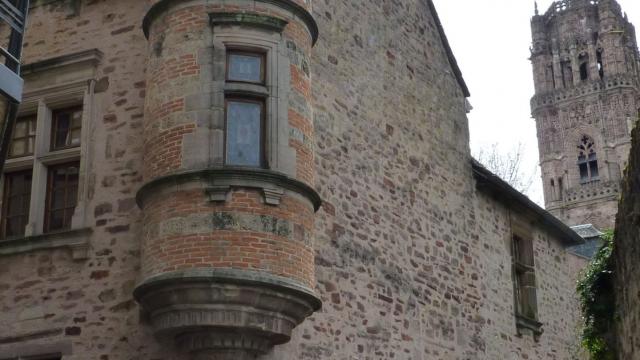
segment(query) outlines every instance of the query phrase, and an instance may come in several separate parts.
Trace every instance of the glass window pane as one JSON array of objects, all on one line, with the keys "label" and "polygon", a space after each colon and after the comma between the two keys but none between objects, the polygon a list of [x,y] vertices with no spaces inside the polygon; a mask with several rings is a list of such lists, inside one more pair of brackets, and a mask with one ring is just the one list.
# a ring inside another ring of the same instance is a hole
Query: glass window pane
[{"label": "glass window pane", "polygon": [[53,211],[50,213],[49,224],[49,231],[59,230],[64,229],[65,221],[65,211],[63,210],[56,210],[58,211]]},{"label": "glass window pane", "polygon": [[28,153],[25,145],[26,145],[24,140],[14,140],[11,145],[10,152],[10,156],[15,157],[19,156],[23,156]]},{"label": "glass window pane", "polygon": [[261,166],[261,130],[262,108],[261,103],[233,101],[227,102],[227,128],[226,137],[227,147],[226,162],[230,165],[248,166],[257,167]]},{"label": "glass window pane", "polygon": [[14,131],[13,138],[18,138],[25,137],[27,134],[28,129],[27,128],[28,126],[27,121],[24,121],[18,120],[15,125],[15,129]]},{"label": "glass window pane", "polygon": [[73,130],[71,133],[71,136],[70,145],[75,146],[81,145],[80,144],[80,134],[81,132],[78,128],[77,130]]},{"label": "glass window pane", "polygon": [[255,82],[262,82],[262,56],[260,55],[230,53],[228,57],[229,64],[228,65],[228,80]]},{"label": "glass window pane", "polygon": [[53,150],[62,148],[80,146],[80,138],[82,115],[82,108],[74,108],[72,109],[68,109],[55,111],[53,115],[52,146]]},{"label": "glass window pane", "polygon": [[589,163],[590,166],[591,178],[595,180],[596,179],[599,177],[599,174],[597,161],[593,161]]},{"label": "glass window pane", "polygon": [[82,111],[78,110],[72,113],[72,118],[71,127],[76,129],[81,127],[82,117]]},{"label": "glass window pane", "polygon": [[580,167],[580,175],[581,181],[588,181],[589,179],[589,175],[587,165],[586,163],[582,163],[584,164],[580,164],[579,169]]},{"label": "glass window pane", "polygon": [[31,186],[31,171],[5,174],[5,188],[3,202],[5,207],[2,213],[2,237],[15,236],[19,236],[24,234],[24,229],[27,222],[29,209]]},{"label": "glass window pane", "polygon": [[65,192],[64,188],[62,189],[53,191],[51,203],[51,210],[63,209],[65,206]]},{"label": "glass window pane", "polygon": [[78,178],[78,162],[74,163],[56,166],[49,169],[49,183],[47,195],[46,226],[45,231],[61,230],[70,228],[72,215],[77,202]]}]

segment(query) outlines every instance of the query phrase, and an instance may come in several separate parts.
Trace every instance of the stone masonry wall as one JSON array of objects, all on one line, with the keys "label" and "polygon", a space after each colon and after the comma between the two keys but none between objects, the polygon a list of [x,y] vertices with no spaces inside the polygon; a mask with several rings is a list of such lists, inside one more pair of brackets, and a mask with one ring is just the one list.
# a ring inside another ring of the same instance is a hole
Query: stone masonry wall
[{"label": "stone masonry wall", "polygon": [[614,258],[615,263],[616,317],[620,319],[617,325],[618,355],[619,359],[634,359],[640,357],[640,206],[640,126],[636,124],[632,139],[633,145],[625,178],[616,224]]},{"label": "stone masonry wall", "polygon": [[[517,337],[513,308],[507,210],[493,199],[477,192],[471,170],[464,98],[445,53],[435,21],[426,0],[390,1],[317,0],[312,4],[321,37],[312,53],[311,74],[314,109],[316,182],[325,204],[315,217],[316,291],[322,298],[324,307],[295,330],[292,342],[275,348],[264,360],[431,359],[569,359],[576,338],[571,293],[571,262],[556,239],[540,229],[535,234],[541,319],[546,331],[537,344],[531,337]],[[140,263],[141,216],[133,198],[143,181],[142,120],[145,91],[145,65],[148,46],[140,28],[147,5],[142,1],[84,0],[77,13],[67,0],[33,9],[25,52],[27,63],[97,46],[105,55],[97,70],[109,87],[100,95],[94,120],[90,216],[95,223],[89,260],[73,262],[68,250],[46,250],[0,258],[0,350],[70,340],[74,349],[63,360],[102,359],[188,360],[163,341],[154,339],[131,294],[143,268],[161,265]],[[310,281],[300,268],[302,281]],[[247,194],[246,203],[251,203],[253,194]],[[146,168],[150,173],[166,170]]]},{"label": "stone masonry wall", "polygon": [[36,351],[40,346],[69,341],[72,346],[72,354],[63,356],[65,360],[172,359],[172,348],[162,349],[152,336],[149,328],[141,325],[138,306],[132,299],[132,292],[138,278],[140,266],[140,215],[134,197],[142,181],[142,127],[145,92],[146,42],[139,25],[146,8],[142,1],[115,0],[103,1],[98,0],[82,1],[79,9],[74,6],[75,1],[36,1],[31,11],[24,50],[25,64],[95,48],[105,54],[97,67],[97,79],[101,88],[96,95],[92,119],[91,150],[87,163],[90,168],[88,216],[94,232],[90,238],[90,251],[88,260],[74,261],[68,249],[52,249],[1,257],[0,263],[0,359],[11,355],[10,349],[21,348]]}]

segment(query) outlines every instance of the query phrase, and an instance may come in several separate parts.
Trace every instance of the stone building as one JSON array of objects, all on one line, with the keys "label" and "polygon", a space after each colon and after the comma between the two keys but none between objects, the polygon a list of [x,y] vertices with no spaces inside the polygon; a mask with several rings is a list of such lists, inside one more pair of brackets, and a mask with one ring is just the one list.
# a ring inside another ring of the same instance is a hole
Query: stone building
[{"label": "stone building", "polygon": [[470,159],[466,99],[469,95],[431,0],[380,1],[238,0],[39,0],[32,3],[24,54],[25,94],[3,180],[0,255],[0,359],[79,360],[332,359],[570,359],[576,354],[578,317],[573,288],[575,269],[583,263],[565,250],[583,241],[576,233]]},{"label": "stone building", "polygon": [[627,162],[630,146],[630,134],[640,107],[640,60],[634,27],[615,0],[563,0],[554,2],[545,14],[535,14],[531,22],[533,41],[531,51],[535,88],[535,95],[531,101],[532,113],[536,120],[546,209],[570,225],[592,224],[601,229],[614,227],[622,174]]}]

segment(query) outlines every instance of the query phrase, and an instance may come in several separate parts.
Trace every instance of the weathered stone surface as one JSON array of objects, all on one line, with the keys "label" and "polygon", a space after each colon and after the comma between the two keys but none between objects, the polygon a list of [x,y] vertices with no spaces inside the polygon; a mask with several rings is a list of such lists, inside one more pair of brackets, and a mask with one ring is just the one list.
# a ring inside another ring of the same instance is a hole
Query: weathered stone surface
[{"label": "weathered stone surface", "polygon": [[619,359],[634,359],[640,357],[640,118],[633,133],[633,143],[625,178],[622,188],[622,196],[620,202],[619,211],[616,221],[614,256],[615,268],[616,312],[617,325],[616,332]]}]

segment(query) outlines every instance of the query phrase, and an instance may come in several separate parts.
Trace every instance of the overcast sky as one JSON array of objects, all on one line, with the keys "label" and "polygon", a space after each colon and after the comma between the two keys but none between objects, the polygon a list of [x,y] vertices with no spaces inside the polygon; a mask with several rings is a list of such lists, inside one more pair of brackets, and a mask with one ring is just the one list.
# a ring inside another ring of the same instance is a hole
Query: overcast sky
[{"label": "overcast sky", "polygon": [[[474,109],[469,115],[472,153],[482,148],[490,148],[492,144],[498,143],[501,151],[508,152],[520,143],[524,144],[526,152],[526,169],[535,169],[538,163],[538,152],[535,123],[531,116],[529,101],[534,92],[531,66],[528,59],[531,41],[530,20],[534,13],[534,0],[433,0],[439,14],[452,48],[471,93],[470,101]],[[636,27],[640,27],[640,0],[618,0],[622,7]],[[532,190],[531,198],[539,204],[543,203],[541,182],[538,170]],[[540,13],[546,12],[553,0],[539,0]]]}]

